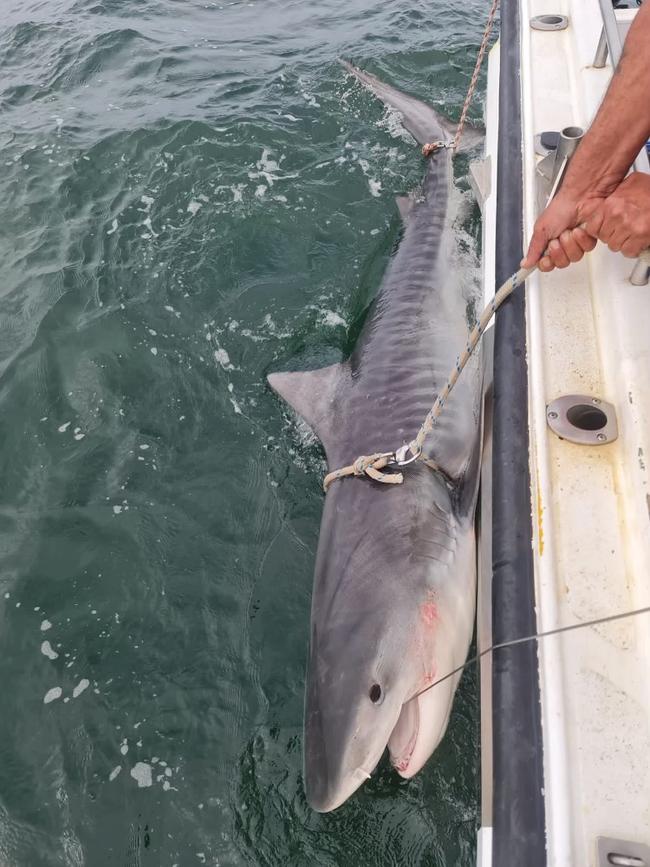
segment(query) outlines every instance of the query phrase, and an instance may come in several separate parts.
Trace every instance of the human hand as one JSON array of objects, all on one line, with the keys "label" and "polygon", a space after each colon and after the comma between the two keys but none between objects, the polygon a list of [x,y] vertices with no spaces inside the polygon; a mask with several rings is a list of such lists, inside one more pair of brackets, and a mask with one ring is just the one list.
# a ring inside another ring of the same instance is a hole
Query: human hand
[{"label": "human hand", "polygon": [[[578,226],[580,222],[581,205],[580,201],[562,188],[536,221],[527,254],[520,264],[524,268],[530,268],[537,264],[540,271],[548,272],[555,267],[562,268],[567,267],[570,263],[579,261],[585,253],[592,251],[598,240],[583,228]],[[588,198],[585,205],[593,206],[595,211],[595,204],[603,201],[602,197]]]},{"label": "human hand", "polygon": [[639,172],[634,172],[624,179],[610,196],[599,202],[588,203],[579,209],[580,220],[588,234],[606,243],[613,252],[622,252],[626,257],[637,258],[644,249],[650,246],[650,175]]}]

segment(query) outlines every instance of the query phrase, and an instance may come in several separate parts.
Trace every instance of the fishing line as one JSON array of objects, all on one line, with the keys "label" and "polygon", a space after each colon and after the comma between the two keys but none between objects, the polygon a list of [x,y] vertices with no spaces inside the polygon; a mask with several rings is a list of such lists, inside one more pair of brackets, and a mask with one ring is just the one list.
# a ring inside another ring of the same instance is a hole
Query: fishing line
[{"label": "fishing line", "polygon": [[642,608],[569,625],[494,644],[478,653],[473,657],[444,676],[436,680],[426,688],[417,693],[414,697],[422,695],[441,683],[449,679],[469,666],[474,664],[493,651],[534,641],[543,638],[597,625],[624,619],[644,613],[650,613],[650,605]]}]

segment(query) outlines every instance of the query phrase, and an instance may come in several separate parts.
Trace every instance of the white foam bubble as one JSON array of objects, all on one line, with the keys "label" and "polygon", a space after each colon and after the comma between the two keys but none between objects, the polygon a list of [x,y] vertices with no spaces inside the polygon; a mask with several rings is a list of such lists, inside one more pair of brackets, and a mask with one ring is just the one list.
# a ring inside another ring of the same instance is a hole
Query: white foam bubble
[{"label": "white foam bubble", "polygon": [[89,679],[84,678],[74,687],[72,695],[75,699],[84,692],[83,691],[90,685]]},{"label": "white foam bubble", "polygon": [[149,231],[154,238],[158,237],[158,233],[155,232],[152,227],[151,218],[152,217],[148,216],[143,220],[143,224]]},{"label": "white foam bubble", "polygon": [[234,397],[230,397],[230,401],[236,414],[242,415],[242,410],[239,404]]},{"label": "white foam bubble", "polygon": [[193,217],[201,209],[202,205],[201,203],[193,199],[187,206],[187,210]]},{"label": "white foam bubble", "polygon": [[112,235],[116,231],[118,227],[118,222],[115,218],[112,222],[111,228],[107,231],[106,235]]},{"label": "white foam bubble", "polygon": [[62,688],[57,686],[51,689],[46,693],[44,697],[43,702],[45,704],[51,703],[51,702],[60,698],[62,694]]},{"label": "white foam bubble", "polygon": [[62,433],[67,431],[67,430],[71,423],[70,421],[67,422],[58,427],[58,432]]},{"label": "white foam bubble", "polygon": [[59,655],[52,647],[49,641],[44,641],[41,645],[41,653],[51,660],[57,659]]},{"label": "white foam bubble", "polygon": [[324,325],[331,327],[336,327],[341,326],[346,327],[347,325],[346,321],[337,312],[330,310],[326,310],[321,312],[321,320]]},{"label": "white foam bubble", "polygon": [[231,364],[229,356],[227,351],[223,348],[219,348],[214,351],[214,357],[217,362],[226,370],[233,370],[234,366]]},{"label": "white foam bubble", "polygon": [[52,627],[52,624],[49,620],[45,619],[41,622],[40,626],[40,630],[44,632],[48,630]]},{"label": "white foam bubble", "polygon": [[137,781],[139,788],[148,787],[152,786],[152,769],[150,765],[144,762],[139,762],[131,769],[130,773],[131,777]]},{"label": "white foam bubble", "polygon": [[118,776],[122,769],[123,768],[119,765],[118,765],[111,771],[109,775],[108,780],[112,782]]},{"label": "white foam bubble", "polygon": [[377,126],[386,129],[389,134],[394,138],[401,139],[412,146],[415,140],[403,125],[403,118],[401,113],[395,109],[387,107],[382,118],[378,121]]},{"label": "white foam bubble", "polygon": [[301,78],[297,79],[301,89],[301,94],[309,106],[313,107],[320,107],[320,103],[316,99],[306,88]]},{"label": "white foam bubble", "polygon": [[[273,159],[270,152],[267,148],[263,148],[262,154],[260,158],[256,163],[256,167],[257,171],[250,170],[247,176],[251,179],[264,179],[270,188],[276,181],[296,177],[296,173],[280,175],[280,167],[283,157],[278,160]],[[262,188],[258,187],[256,193],[260,197],[265,194],[257,192]]]}]

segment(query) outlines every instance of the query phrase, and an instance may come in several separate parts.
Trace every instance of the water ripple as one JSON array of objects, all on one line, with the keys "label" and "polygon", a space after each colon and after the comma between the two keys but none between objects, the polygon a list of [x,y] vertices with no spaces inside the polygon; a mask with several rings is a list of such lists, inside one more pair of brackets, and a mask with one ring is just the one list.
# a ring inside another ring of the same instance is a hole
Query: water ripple
[{"label": "water ripple", "polygon": [[[447,739],[423,774],[405,784],[384,764],[364,790],[331,817],[314,815],[305,803],[301,765],[302,710],[312,571],[321,509],[322,449],[267,390],[265,374],[279,367],[333,363],[349,352],[400,230],[392,197],[418,185],[422,167],[414,144],[392,116],[344,75],[336,58],[349,56],[457,117],[481,34],[484,7],[369,0],[200,2],[196,0],[13,0],[0,25],[1,198],[0,271],[0,550],[0,678],[13,709],[0,718],[0,861],[13,865],[108,864],[473,864],[477,800],[476,682],[465,676]],[[464,245],[477,244],[477,211],[468,209],[458,233]]]}]

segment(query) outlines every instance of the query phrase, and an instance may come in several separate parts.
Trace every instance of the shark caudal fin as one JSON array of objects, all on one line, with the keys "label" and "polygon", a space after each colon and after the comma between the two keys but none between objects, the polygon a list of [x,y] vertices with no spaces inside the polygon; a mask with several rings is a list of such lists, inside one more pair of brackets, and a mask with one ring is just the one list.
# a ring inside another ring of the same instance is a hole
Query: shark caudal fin
[{"label": "shark caudal fin", "polygon": [[402,123],[406,130],[421,144],[440,140],[452,142],[455,132],[455,125],[438,114],[432,107],[417,99],[401,92],[395,88],[382,82],[375,76],[358,68],[347,61],[339,60],[342,66],[381,100],[384,104],[397,111],[402,117]]},{"label": "shark caudal fin", "polygon": [[[364,71],[345,60],[340,59],[341,65],[386,105],[401,114],[403,127],[413,135],[417,142],[423,145],[433,141],[444,141],[451,144],[455,136],[457,125],[438,113],[428,104],[408,95],[385,83],[372,74]],[[471,150],[484,140],[484,131],[470,123],[466,123],[462,139],[462,150]]]}]

